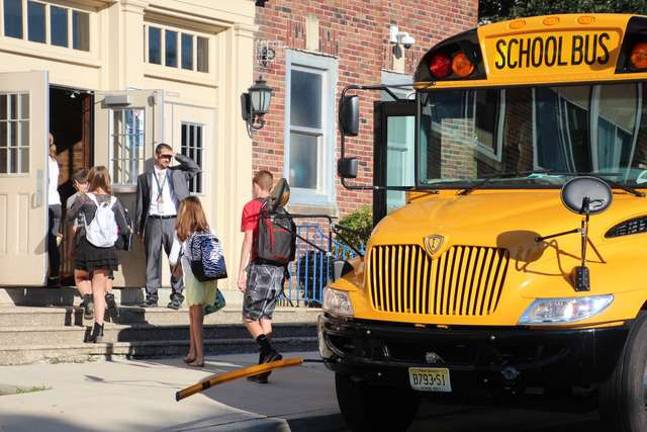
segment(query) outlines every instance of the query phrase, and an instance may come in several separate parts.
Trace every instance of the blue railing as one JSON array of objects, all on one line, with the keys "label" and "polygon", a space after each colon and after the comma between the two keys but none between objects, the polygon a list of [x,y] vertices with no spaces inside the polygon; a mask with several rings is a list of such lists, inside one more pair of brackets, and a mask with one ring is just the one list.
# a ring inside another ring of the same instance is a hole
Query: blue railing
[{"label": "blue railing", "polygon": [[[323,289],[333,277],[333,263],[337,260],[343,260],[354,257],[356,254],[347,245],[330,238],[330,233],[324,230],[320,224],[299,224],[297,228],[296,256],[294,261],[289,264],[288,269],[290,277],[286,283],[283,293],[279,300],[279,304],[283,306],[304,307],[320,307],[323,300]],[[326,252],[329,248],[333,249],[330,254]]]}]

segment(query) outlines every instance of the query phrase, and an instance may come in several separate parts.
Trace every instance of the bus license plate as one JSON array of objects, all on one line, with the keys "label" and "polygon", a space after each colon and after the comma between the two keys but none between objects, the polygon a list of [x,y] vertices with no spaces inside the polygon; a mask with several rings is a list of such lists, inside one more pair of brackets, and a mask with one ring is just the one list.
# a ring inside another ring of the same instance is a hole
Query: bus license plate
[{"label": "bus license plate", "polygon": [[409,368],[409,375],[411,388],[419,391],[440,392],[451,392],[450,374],[448,368]]}]

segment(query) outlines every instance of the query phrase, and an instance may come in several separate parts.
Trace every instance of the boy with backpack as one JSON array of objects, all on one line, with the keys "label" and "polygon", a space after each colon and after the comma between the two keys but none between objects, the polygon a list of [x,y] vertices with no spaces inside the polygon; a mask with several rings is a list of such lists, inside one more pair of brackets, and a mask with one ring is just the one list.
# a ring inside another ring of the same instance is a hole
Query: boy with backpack
[{"label": "boy with backpack", "polygon": [[[271,321],[277,298],[282,291],[285,275],[285,268],[293,253],[285,253],[285,247],[278,247],[283,251],[271,249],[271,241],[282,243],[278,246],[285,246],[283,231],[272,224],[270,193],[273,183],[273,176],[269,171],[261,170],[253,177],[253,199],[244,205],[242,214],[241,229],[244,235],[238,281],[238,287],[244,295],[243,308],[243,318],[246,327],[259,346],[259,364],[283,359],[281,355],[271,344],[272,330]],[[268,382],[269,373],[247,378],[251,380],[263,384]],[[294,225],[290,219],[289,224]]]}]

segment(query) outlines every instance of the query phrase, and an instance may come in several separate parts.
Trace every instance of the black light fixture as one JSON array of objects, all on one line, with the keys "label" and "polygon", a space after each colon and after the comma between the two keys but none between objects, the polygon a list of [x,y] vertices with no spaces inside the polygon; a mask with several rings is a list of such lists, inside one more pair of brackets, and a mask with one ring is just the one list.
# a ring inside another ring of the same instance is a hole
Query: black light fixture
[{"label": "black light fixture", "polygon": [[261,129],[265,125],[264,115],[268,112],[271,100],[272,92],[272,88],[267,85],[265,80],[260,77],[255,81],[253,86],[249,87],[246,93],[241,94],[241,103],[242,117],[246,122],[249,136],[251,136],[253,130]]}]

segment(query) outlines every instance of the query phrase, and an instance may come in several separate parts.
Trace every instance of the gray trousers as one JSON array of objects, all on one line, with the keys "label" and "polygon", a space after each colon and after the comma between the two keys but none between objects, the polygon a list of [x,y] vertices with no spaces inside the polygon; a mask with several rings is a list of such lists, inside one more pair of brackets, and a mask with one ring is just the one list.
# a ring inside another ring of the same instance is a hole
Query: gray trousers
[{"label": "gray trousers", "polygon": [[[146,261],[146,286],[147,296],[149,299],[158,300],[158,290],[161,285],[161,252],[163,248],[166,255],[169,256],[173,242],[176,226],[176,218],[170,218],[164,219],[152,217],[147,217],[144,235]],[[178,297],[183,300],[182,292],[184,287],[182,278],[175,278],[172,274],[171,279],[172,292],[171,299]]]}]

